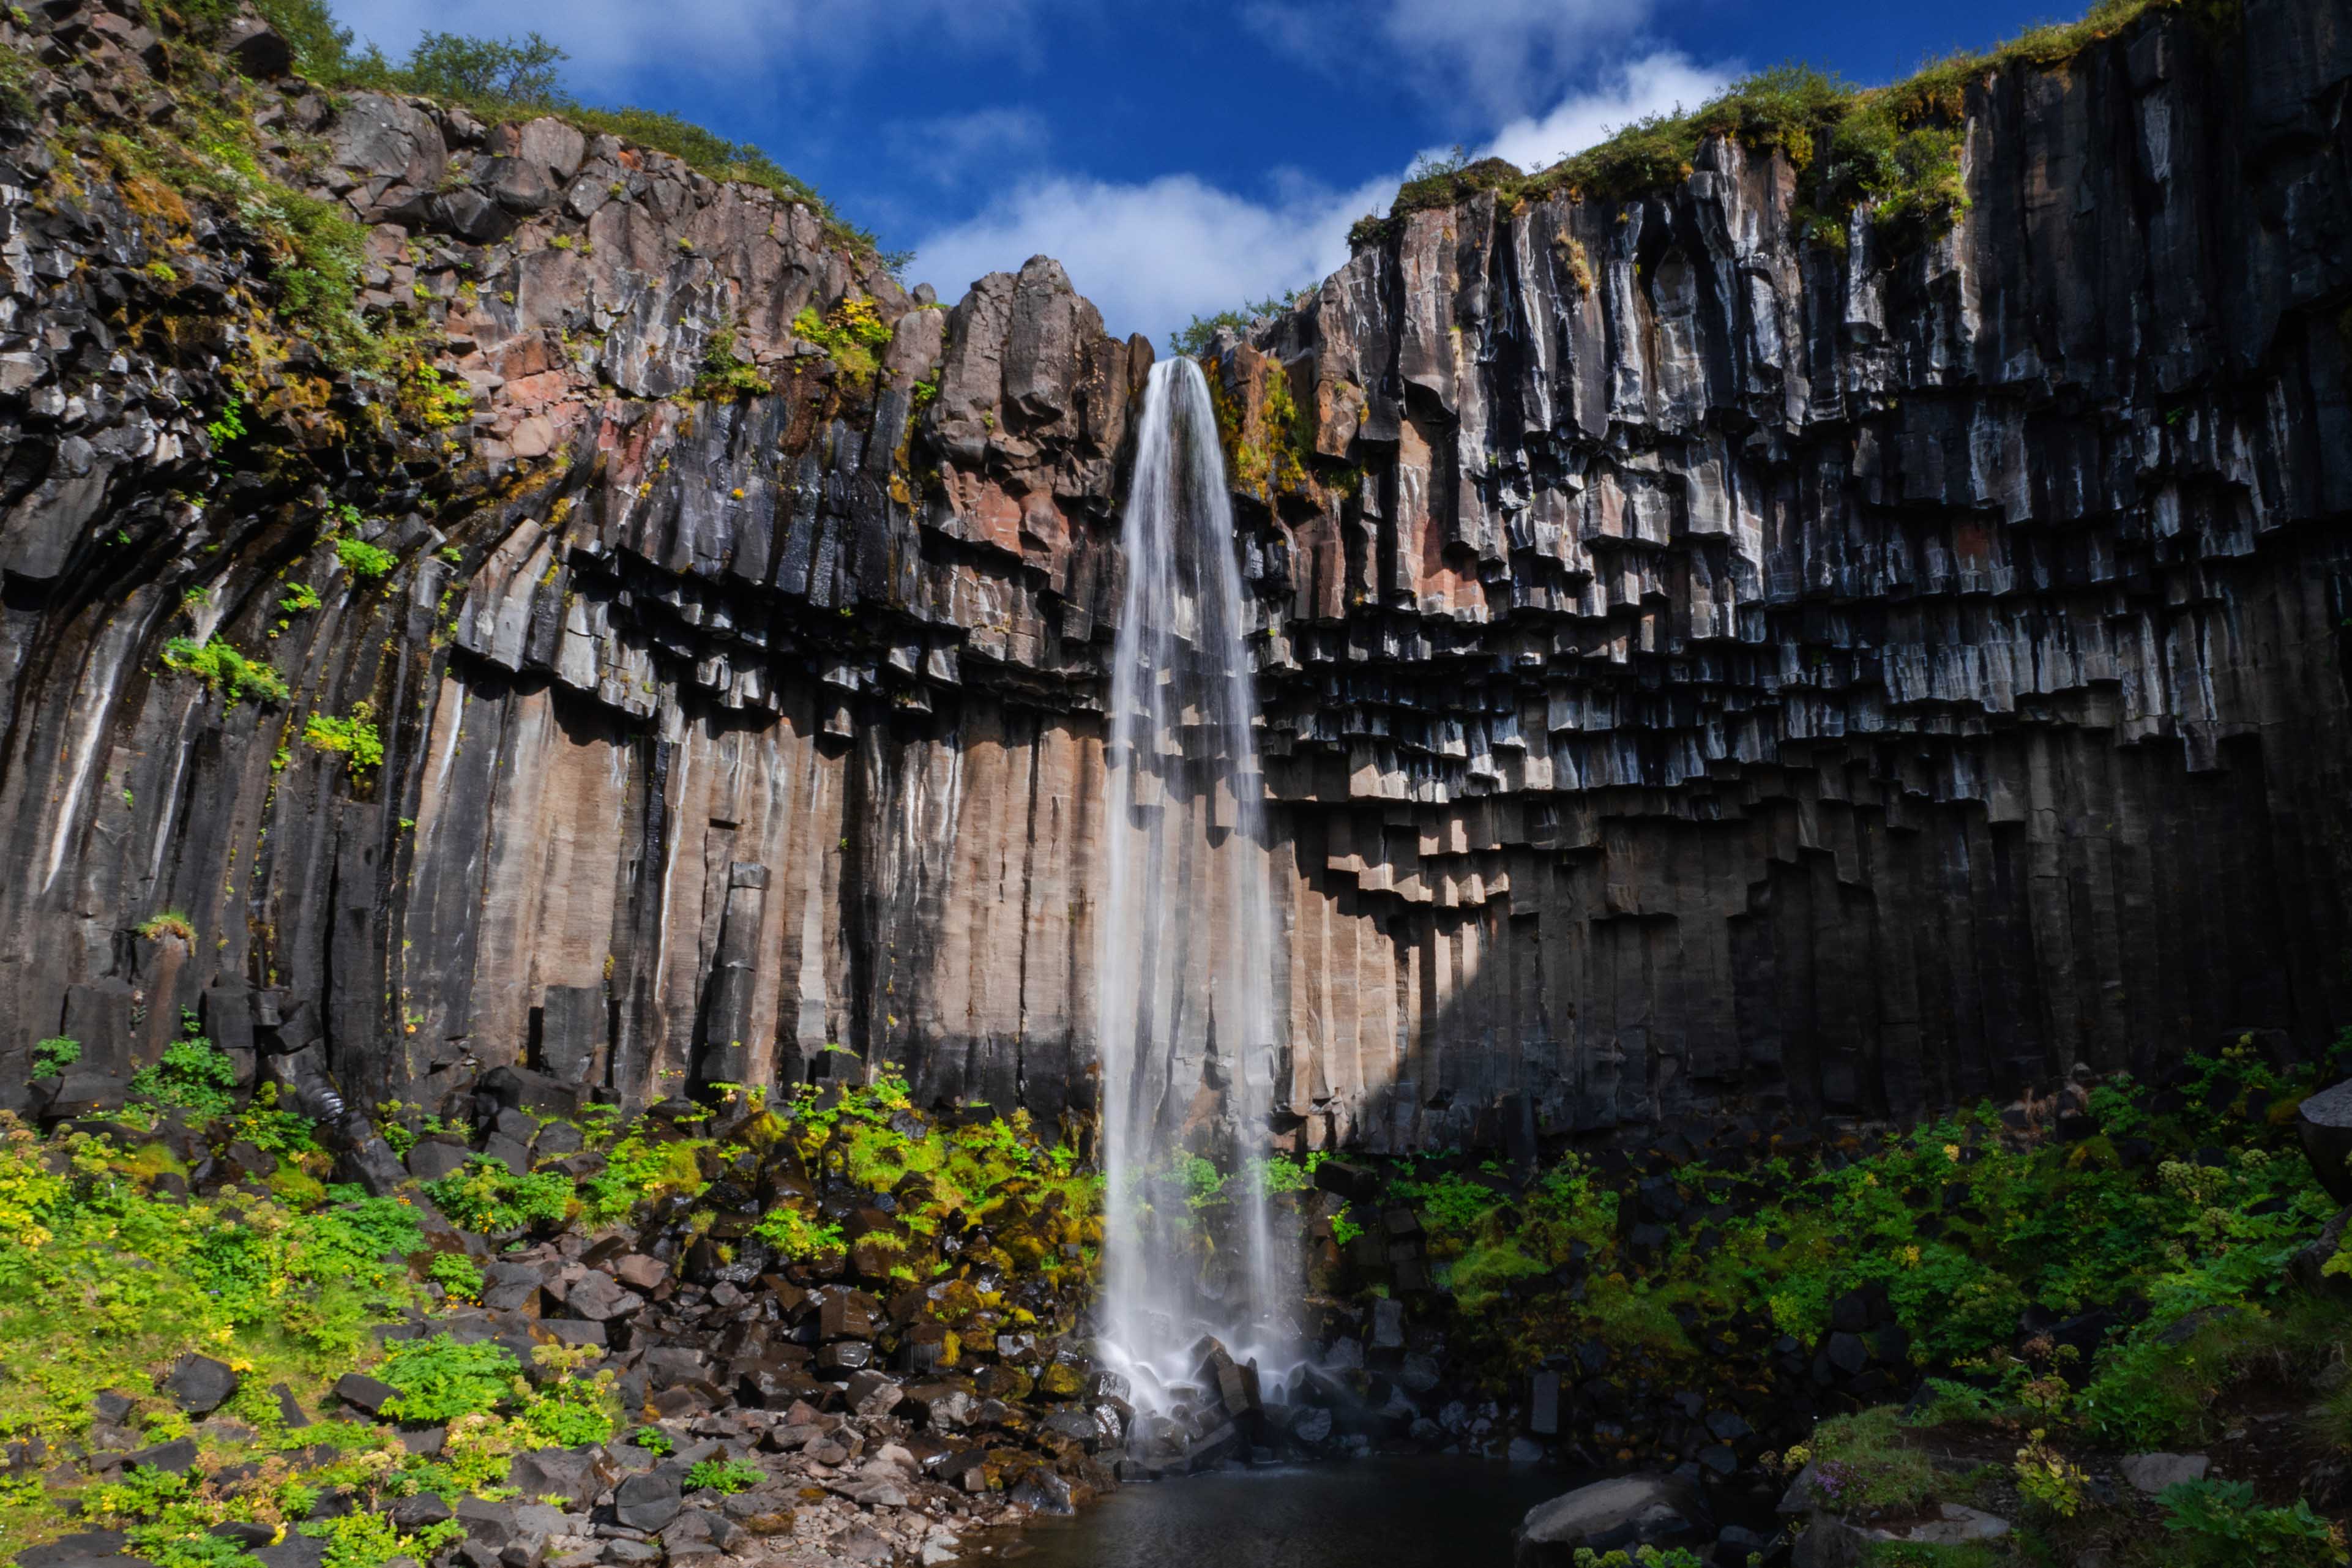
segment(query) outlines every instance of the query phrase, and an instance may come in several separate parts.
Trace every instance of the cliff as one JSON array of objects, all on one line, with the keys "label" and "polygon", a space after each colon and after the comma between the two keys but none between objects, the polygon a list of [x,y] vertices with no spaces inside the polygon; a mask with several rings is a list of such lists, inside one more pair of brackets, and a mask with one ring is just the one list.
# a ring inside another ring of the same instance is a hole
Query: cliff
[{"label": "cliff", "polygon": [[[1381,1149],[1525,1141],[1737,1108],[1894,1115],[2091,1065],[2150,1067],[2226,1028],[2307,1047],[2348,1016],[2346,625],[2352,622],[2352,183],[2347,176],[2352,31],[2333,8],[2253,0],[2220,37],[2158,11],[2054,65],[1990,67],[1964,87],[1966,210],[1948,233],[1890,247],[1863,210],[1839,243],[1800,228],[1790,155],[1712,137],[1681,174],[1624,198],[1481,191],[1380,226],[1317,294],[1215,354],[1260,638],[1288,1134]],[[646,1102],[695,1081],[797,1081],[906,1063],[919,1100],[1064,1110],[1089,1101],[1103,676],[1117,617],[1121,456],[1150,345],[1117,340],[1044,258],[938,309],[794,202],[549,118],[502,127],[398,96],[315,92],[244,22],[208,40],[158,38],[124,7],[58,0],[0,26],[17,68],[0,178],[0,1094],[22,1098],[32,1043],[69,1035],[102,1074],[156,1057],[190,1010],[256,1071],[432,1106],[506,1062]]]}]

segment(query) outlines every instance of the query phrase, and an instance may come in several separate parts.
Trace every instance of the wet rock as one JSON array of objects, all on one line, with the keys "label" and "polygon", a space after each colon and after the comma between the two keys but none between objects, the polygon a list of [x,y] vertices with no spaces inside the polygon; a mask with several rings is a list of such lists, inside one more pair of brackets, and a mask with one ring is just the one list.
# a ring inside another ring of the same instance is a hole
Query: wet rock
[{"label": "wet rock", "polygon": [[1634,1475],[1593,1483],[1529,1510],[1515,1536],[1515,1563],[1520,1568],[1550,1568],[1570,1563],[1579,1547],[1588,1547],[1599,1553],[1636,1544],[1675,1546],[1709,1538],[1705,1505],[1693,1488],[1670,1477]]}]

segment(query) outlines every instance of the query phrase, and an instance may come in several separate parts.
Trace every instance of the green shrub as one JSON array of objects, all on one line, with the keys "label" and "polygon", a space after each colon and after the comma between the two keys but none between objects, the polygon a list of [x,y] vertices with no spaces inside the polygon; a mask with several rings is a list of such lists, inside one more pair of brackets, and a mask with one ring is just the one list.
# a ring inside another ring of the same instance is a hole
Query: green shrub
[{"label": "green shrub", "polygon": [[344,569],[356,578],[372,579],[385,575],[398,564],[398,558],[394,552],[350,535],[339,535],[332,541],[338,558]]},{"label": "green shrub", "polygon": [[451,1222],[465,1228],[487,1233],[518,1229],[532,1225],[560,1225],[574,1208],[575,1196],[572,1180],[558,1172],[536,1172],[518,1176],[499,1161],[477,1153],[460,1170],[424,1186],[427,1194]]},{"label": "green shrub", "polygon": [[2236,1568],[2241,1563],[2261,1563],[2281,1568],[2322,1568],[2345,1562],[2343,1530],[2313,1513],[2308,1502],[2300,1499],[2290,1508],[2256,1505],[2251,1484],[2209,1479],[2178,1483],[2167,1489],[2158,1500],[2168,1512],[2164,1523],[2188,1551],[2190,1568]]},{"label": "green shrub", "polygon": [[357,783],[383,762],[383,742],[373,721],[373,704],[362,701],[354,704],[350,716],[342,718],[314,712],[306,719],[303,739],[316,751],[343,756],[349,776]]},{"label": "green shrub", "polygon": [[873,300],[853,294],[842,300],[831,311],[821,316],[814,303],[803,307],[791,324],[794,336],[823,348],[832,358],[840,379],[850,386],[861,388],[871,382],[878,363],[876,350],[891,340],[892,325],[882,321]]},{"label": "green shrub", "polygon": [[427,1267],[427,1278],[441,1285],[449,1295],[469,1300],[478,1300],[485,1280],[479,1268],[464,1253],[436,1252]]},{"label": "green shrub", "polygon": [[842,1251],[846,1244],[839,1223],[814,1221],[790,1205],[780,1205],[762,1216],[752,1233],[789,1259],[804,1260]]},{"label": "green shrub", "polygon": [[146,940],[156,941],[170,937],[192,942],[195,935],[193,922],[184,912],[174,910],[166,910],[151,916],[137,927],[138,933]]},{"label": "green shrub", "polygon": [[34,1046],[31,1058],[31,1077],[37,1078],[57,1076],[79,1062],[83,1055],[83,1048],[79,1041],[69,1037],[58,1037],[39,1040]]},{"label": "green shrub", "polygon": [[189,1110],[202,1116],[220,1115],[233,1109],[236,1068],[229,1057],[199,1033],[201,1026],[194,1014],[184,1010],[183,1037],[167,1047],[160,1061],[137,1070],[130,1079],[129,1091],[135,1098]]},{"label": "green shrub", "polygon": [[493,1341],[460,1344],[445,1334],[424,1340],[394,1342],[372,1374],[399,1392],[397,1403],[386,1405],[386,1410],[406,1423],[443,1426],[463,1415],[493,1411],[502,1403],[516,1398],[522,1383],[521,1368],[510,1349]]},{"label": "green shrub", "polygon": [[414,1534],[402,1535],[388,1515],[362,1509],[332,1519],[301,1524],[299,1532],[327,1542],[321,1568],[379,1568],[399,1557],[421,1563],[431,1560],[439,1549],[465,1538],[465,1526],[451,1519],[423,1526]]},{"label": "green shrub", "polygon": [[602,1358],[601,1347],[542,1344],[533,1348],[534,1362],[558,1375],[527,1398],[520,1421],[543,1445],[568,1447],[609,1441],[616,1430],[614,1377],[608,1370],[585,1379],[578,1374],[590,1363]]},{"label": "green shrub", "polygon": [[708,1489],[731,1495],[760,1484],[765,1478],[763,1472],[755,1466],[738,1459],[703,1459],[689,1468],[682,1483],[687,1490]]},{"label": "green shrub", "polygon": [[1170,345],[1175,355],[1196,358],[1204,351],[1217,331],[1227,327],[1244,331],[1257,318],[1281,315],[1293,308],[1307,290],[1294,289],[1205,316],[1193,315],[1185,326],[1170,333]]}]

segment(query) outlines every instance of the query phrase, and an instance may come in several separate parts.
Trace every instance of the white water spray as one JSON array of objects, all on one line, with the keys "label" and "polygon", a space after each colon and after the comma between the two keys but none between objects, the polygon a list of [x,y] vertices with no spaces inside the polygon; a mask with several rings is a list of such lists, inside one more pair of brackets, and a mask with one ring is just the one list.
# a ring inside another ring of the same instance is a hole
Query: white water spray
[{"label": "white water spray", "polygon": [[1128,1363],[1139,1409],[1203,1413],[1215,1400],[1197,1384],[1204,1333],[1263,1373],[1266,1398],[1297,1352],[1280,1283],[1286,1272],[1265,1195],[1244,1167],[1226,1179],[1240,1258],[1202,1251],[1197,1233],[1179,1232],[1190,1192],[1171,1169],[1182,1150],[1206,1141],[1242,1167],[1264,1158],[1276,1070],[1273,971],[1276,951],[1260,773],[1252,730],[1256,712],[1231,510],[1213,405],[1200,366],[1182,357],[1155,364],[1143,398],[1135,473],[1121,531],[1128,575],[1115,646],[1108,732],[1105,888],[1097,971],[1107,1198],[1103,1329]]}]

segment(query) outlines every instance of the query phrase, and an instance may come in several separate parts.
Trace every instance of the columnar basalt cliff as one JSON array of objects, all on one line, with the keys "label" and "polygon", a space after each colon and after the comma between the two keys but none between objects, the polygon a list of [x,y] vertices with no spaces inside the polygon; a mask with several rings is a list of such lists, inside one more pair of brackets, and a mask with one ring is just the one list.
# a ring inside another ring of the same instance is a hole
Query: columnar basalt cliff
[{"label": "columnar basalt cliff", "polygon": [[[1590,1132],[1734,1105],[1892,1115],[2066,1069],[2147,1063],[2228,1027],[2314,1040],[2352,1012],[2347,632],[2351,620],[2352,31],[2335,7],[2251,0],[2225,38],[2153,15],[2053,69],[1991,69],[1967,89],[1969,209],[1948,236],[1889,250],[1862,212],[1841,246],[1799,238],[1787,158],[1710,141],[1685,178],[1633,201],[1470,199],[1394,220],[1286,319],[1220,341],[1214,364],[1260,636],[1285,1136],[1391,1149]],[[698,1081],[796,1081],[900,1061],[925,1103],[1090,1104],[1105,667],[1120,596],[1116,510],[1150,343],[1118,340],[1044,258],[937,308],[792,203],[549,119],[500,127],[397,96],[311,91],[242,23],[220,45],[246,67],[260,167],[366,224],[361,305],[410,335],[408,373],[357,374],[309,343],[250,216],[173,193],[120,149],[173,131],[215,61],[91,0],[54,0],[0,26],[27,65],[0,174],[1,344],[0,1094],[25,1100],[32,1042],[65,1033],[93,1053],[69,1097],[162,1050],[186,1007],[265,1073],[429,1105],[509,1062],[645,1103]],[[283,696],[189,668],[214,638],[284,676]],[[370,767],[314,721],[373,723],[384,753]]]}]

